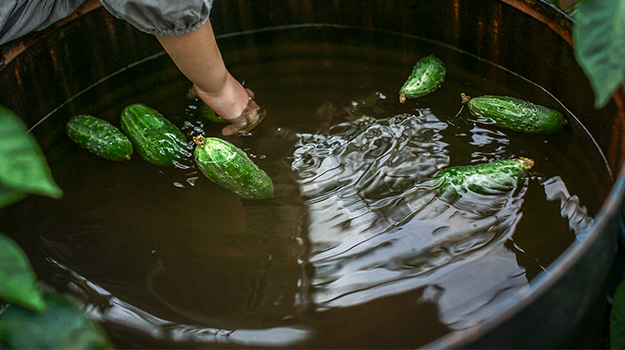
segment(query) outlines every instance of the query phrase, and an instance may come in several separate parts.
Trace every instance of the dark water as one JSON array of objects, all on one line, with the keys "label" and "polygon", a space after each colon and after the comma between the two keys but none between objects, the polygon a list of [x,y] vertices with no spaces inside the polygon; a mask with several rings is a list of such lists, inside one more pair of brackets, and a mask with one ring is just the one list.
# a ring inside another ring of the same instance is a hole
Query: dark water
[{"label": "dark water", "polygon": [[[530,282],[577,239],[582,241],[585,227],[603,200],[593,173],[605,172],[602,158],[590,139],[579,139],[574,118],[545,91],[511,73],[450,48],[414,38],[335,27],[301,27],[220,38],[220,47],[232,74],[257,93],[257,102],[267,110],[267,118],[251,134],[226,138],[244,150],[274,180],[275,196],[266,200],[244,200],[205,179],[189,158],[172,167],[158,167],[143,161],[137,153],[130,162],[112,163],[82,150],[65,136],[64,125],[75,114],[92,114],[119,126],[119,114],[127,104],[142,102],[160,111],[190,137],[195,135],[218,136],[222,125],[210,123],[197,115],[197,102],[184,97],[190,85],[164,54],[140,62],[96,85],[62,106],[33,130],[43,147],[65,196],[61,201],[33,196],[2,211],[1,229],[14,237],[26,248],[41,279],[52,288],[76,296],[96,319],[102,322],[119,348],[223,347],[404,348],[421,346],[452,330],[464,329],[492,317],[493,307],[532,287]],[[560,110],[569,118],[570,126],[555,135],[541,136],[515,133],[475,122],[465,109],[458,117],[461,91],[472,96],[490,93],[516,96]],[[433,195],[430,178],[440,168],[518,157],[530,157],[537,163],[529,176],[512,191],[490,195],[469,195],[452,204]],[[448,76],[439,91],[400,105],[397,92],[418,59],[433,53],[448,67]]]}]

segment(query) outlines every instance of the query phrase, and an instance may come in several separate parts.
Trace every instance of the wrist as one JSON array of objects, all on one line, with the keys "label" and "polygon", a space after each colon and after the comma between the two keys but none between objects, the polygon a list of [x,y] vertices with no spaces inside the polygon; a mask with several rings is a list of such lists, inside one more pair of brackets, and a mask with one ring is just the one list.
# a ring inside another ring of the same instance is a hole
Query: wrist
[{"label": "wrist", "polygon": [[250,98],[245,89],[239,82],[235,80],[232,76],[228,75],[226,80],[220,89],[213,91],[205,91],[199,86],[195,84],[193,88],[198,96],[202,100],[221,117],[226,120],[232,120],[240,116],[243,111],[246,107]]}]

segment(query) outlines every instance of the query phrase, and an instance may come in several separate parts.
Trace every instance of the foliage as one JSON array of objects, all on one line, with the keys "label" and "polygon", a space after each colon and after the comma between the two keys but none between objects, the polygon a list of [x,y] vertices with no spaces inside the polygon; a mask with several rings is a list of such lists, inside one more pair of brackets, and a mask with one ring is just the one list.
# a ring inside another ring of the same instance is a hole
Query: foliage
[{"label": "foliage", "polygon": [[48,312],[35,313],[10,304],[0,316],[0,341],[15,349],[108,349],[113,348],[100,326],[68,300],[56,294],[45,294],[45,301],[48,306]]},{"label": "foliage", "polygon": [[12,112],[0,106],[0,207],[6,205],[23,198],[28,194],[46,195],[55,198],[59,198],[64,194],[54,181],[44,155],[41,150],[33,135],[29,133],[23,122]]},{"label": "foliage", "polygon": [[25,254],[17,244],[7,236],[0,234],[0,282],[0,297],[7,301],[21,306],[35,312],[41,312],[46,310],[46,305],[37,284],[36,277]]},{"label": "foliage", "polygon": [[[598,109],[605,106],[617,89],[622,86],[622,82],[625,75],[625,62],[622,58],[625,51],[625,0],[582,0],[574,2],[567,8],[562,9],[575,17],[575,24],[573,28],[573,35],[576,58],[579,64],[584,70],[586,75],[589,79],[595,94],[595,104]],[[549,0],[556,6],[561,7],[561,0]]]},{"label": "foliage", "polygon": [[[104,331],[73,304],[60,295],[50,294],[44,296],[37,282],[36,277],[28,258],[19,245],[10,238],[0,233],[0,299],[10,303],[0,310],[0,349],[7,345],[12,348],[112,348]],[[59,199],[64,193],[55,182],[43,153],[34,137],[20,118],[4,107],[0,106],[0,208],[32,194],[43,195]]]},{"label": "foliage", "polygon": [[575,14],[576,23],[574,27],[573,35],[576,49],[576,58],[588,77],[595,93],[595,105],[599,108],[604,106],[610,99],[614,91],[621,86],[625,71],[625,12],[625,0],[588,0],[581,2]]}]

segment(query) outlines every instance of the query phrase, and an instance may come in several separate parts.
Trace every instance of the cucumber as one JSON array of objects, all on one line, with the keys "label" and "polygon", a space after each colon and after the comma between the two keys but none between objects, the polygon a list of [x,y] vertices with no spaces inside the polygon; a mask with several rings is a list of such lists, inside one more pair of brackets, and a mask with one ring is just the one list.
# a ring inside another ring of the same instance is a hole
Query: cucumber
[{"label": "cucumber", "polygon": [[401,88],[399,98],[400,103],[404,103],[407,98],[416,98],[421,97],[434,91],[439,87],[444,80],[446,73],[446,68],[442,62],[437,58],[431,55],[419,60],[415,65],[410,75]]},{"label": "cucumber", "polygon": [[440,197],[454,201],[469,191],[479,194],[485,195],[505,192],[513,190],[521,179],[525,177],[530,169],[534,166],[534,161],[528,158],[520,157],[514,159],[500,160],[488,163],[466,166],[461,166],[446,168],[439,171],[432,177],[435,179],[434,191]]},{"label": "cucumber", "polygon": [[199,112],[200,115],[209,120],[213,122],[222,123],[229,123],[228,121],[222,118],[215,113],[207,104],[202,101],[200,101]]},{"label": "cucumber", "polygon": [[170,166],[176,161],[189,156],[190,152],[187,149],[187,141],[185,136],[178,127],[173,124],[157,111],[143,104],[134,104],[127,107],[122,111],[121,118],[121,126],[123,130],[132,142],[136,149],[143,159],[153,164],[163,166]]},{"label": "cucumber", "polygon": [[463,100],[468,100],[467,105],[472,115],[479,118],[483,118],[486,122],[494,124],[502,128],[520,132],[539,134],[548,134],[558,132],[567,125],[567,120],[560,112],[520,99],[507,96],[486,95],[473,98],[468,97],[464,95]]},{"label": "cucumber", "polygon": [[193,139],[197,146],[194,152],[194,158],[200,170],[208,179],[246,199],[262,199],[272,197],[274,188],[271,178],[261,169],[240,149],[228,142],[218,138],[212,137],[205,138],[200,134]]},{"label": "cucumber", "polygon": [[97,155],[109,160],[116,161],[130,160],[133,152],[133,146],[129,138],[116,127],[109,122],[99,118],[88,115],[80,115],[71,119],[67,124],[66,128],[69,138],[83,148]]}]

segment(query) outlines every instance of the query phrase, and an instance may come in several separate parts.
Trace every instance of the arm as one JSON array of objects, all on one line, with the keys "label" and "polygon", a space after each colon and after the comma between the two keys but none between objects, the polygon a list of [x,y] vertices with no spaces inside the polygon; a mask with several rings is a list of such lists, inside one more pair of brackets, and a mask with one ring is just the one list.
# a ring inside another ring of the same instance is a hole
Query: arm
[{"label": "arm", "polygon": [[223,135],[232,135],[242,130],[249,131],[257,122],[257,111],[258,107],[251,98],[253,94],[232,77],[225,66],[215,40],[210,21],[206,21],[206,23],[196,30],[185,34],[174,36],[156,36],[163,47],[184,75],[194,83],[192,91],[220,116],[232,123],[222,130]]}]

